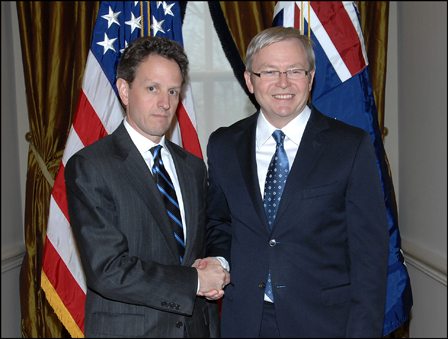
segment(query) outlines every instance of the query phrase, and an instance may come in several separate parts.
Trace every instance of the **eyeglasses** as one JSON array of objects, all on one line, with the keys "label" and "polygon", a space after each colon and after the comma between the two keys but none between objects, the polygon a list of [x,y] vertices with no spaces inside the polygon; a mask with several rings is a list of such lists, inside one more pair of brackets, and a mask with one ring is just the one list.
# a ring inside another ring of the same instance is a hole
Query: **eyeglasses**
[{"label": "eyeglasses", "polygon": [[260,73],[250,72],[253,74],[259,77],[263,80],[275,80],[279,78],[281,74],[285,73],[288,78],[293,79],[304,79],[310,72],[303,69],[292,69],[283,72],[279,71],[261,71]]}]

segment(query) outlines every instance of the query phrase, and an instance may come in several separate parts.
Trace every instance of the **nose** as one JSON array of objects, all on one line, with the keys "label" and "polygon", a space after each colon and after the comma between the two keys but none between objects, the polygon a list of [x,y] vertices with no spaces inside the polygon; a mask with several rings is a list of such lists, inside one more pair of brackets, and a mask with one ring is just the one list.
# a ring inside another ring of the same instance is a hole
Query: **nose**
[{"label": "nose", "polygon": [[170,104],[169,95],[168,93],[160,93],[158,102],[158,106],[166,110],[167,110],[170,108]]},{"label": "nose", "polygon": [[284,88],[288,87],[290,83],[286,72],[281,72],[280,71],[279,76],[277,83],[279,87]]}]

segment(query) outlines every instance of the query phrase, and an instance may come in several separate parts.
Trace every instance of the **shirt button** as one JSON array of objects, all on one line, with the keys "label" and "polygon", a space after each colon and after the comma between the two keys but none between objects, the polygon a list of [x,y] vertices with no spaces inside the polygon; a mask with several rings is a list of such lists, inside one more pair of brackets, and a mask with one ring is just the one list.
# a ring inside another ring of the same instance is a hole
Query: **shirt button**
[{"label": "shirt button", "polygon": [[264,284],[266,283],[262,282],[261,283],[260,282],[258,286],[260,290],[264,290],[266,285]]},{"label": "shirt button", "polygon": [[273,239],[269,241],[269,245],[272,247],[274,247],[276,245],[276,241],[277,240]]},{"label": "shirt button", "polygon": [[176,327],[179,328],[183,326],[183,323],[181,321],[177,321],[179,322],[176,322]]}]

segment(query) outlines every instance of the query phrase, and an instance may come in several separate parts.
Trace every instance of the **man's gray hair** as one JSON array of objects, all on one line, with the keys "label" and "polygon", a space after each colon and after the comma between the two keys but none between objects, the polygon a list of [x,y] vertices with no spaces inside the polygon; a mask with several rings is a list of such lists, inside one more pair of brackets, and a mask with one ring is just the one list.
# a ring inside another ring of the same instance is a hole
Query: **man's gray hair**
[{"label": "man's gray hair", "polygon": [[253,56],[263,48],[271,44],[289,39],[298,39],[305,49],[310,68],[306,71],[315,71],[315,54],[312,45],[312,40],[305,35],[302,35],[298,29],[291,27],[276,26],[276,27],[269,28],[262,31],[253,38],[248,46],[246,54],[246,71],[252,72],[252,64]]}]

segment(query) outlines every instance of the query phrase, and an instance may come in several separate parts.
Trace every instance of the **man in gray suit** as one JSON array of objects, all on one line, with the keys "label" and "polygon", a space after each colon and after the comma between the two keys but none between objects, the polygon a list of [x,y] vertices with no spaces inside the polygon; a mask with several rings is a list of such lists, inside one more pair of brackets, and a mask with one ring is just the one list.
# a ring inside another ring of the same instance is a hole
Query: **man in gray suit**
[{"label": "man in gray suit", "polygon": [[[141,37],[131,42],[124,52],[117,69],[117,88],[127,116],[113,133],[82,149],[69,159],[65,171],[69,214],[87,282],[85,314],[85,337],[218,337],[220,332],[217,300],[224,294],[223,287],[230,282],[230,274],[221,265],[209,265],[200,271],[196,268],[205,251],[206,205],[207,182],[205,165],[203,161],[165,138],[165,133],[170,126],[179,101],[179,94],[188,71],[188,59],[181,45],[169,39],[152,37]],[[184,248],[178,251],[172,223],[160,190],[152,174],[159,163],[165,168],[175,192],[181,235],[177,238]],[[156,153],[161,154],[161,158],[156,158]]]}]

